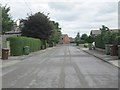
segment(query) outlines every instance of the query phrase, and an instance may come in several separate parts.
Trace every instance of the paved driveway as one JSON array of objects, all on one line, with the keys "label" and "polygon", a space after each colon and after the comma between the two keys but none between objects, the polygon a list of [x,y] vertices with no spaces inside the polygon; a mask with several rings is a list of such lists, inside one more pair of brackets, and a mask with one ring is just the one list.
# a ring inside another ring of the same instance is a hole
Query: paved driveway
[{"label": "paved driveway", "polygon": [[118,69],[115,67],[96,58],[86,53],[72,45],[59,45],[51,49],[47,49],[44,53],[40,54],[37,54],[31,57],[27,58],[23,61],[15,65],[10,66],[3,69],[4,76],[3,74],[2,78],[3,88],[117,88],[118,86]]}]

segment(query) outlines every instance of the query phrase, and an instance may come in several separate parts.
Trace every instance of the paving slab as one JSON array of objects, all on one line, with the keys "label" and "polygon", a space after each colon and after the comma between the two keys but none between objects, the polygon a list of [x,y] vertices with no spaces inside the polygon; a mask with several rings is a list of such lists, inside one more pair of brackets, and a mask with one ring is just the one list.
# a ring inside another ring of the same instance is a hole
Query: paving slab
[{"label": "paving slab", "polygon": [[87,48],[81,47],[83,48],[78,48],[81,49],[85,52],[96,57],[100,59],[113,65],[119,68],[120,68],[120,66],[119,66],[118,62],[120,59],[118,59],[118,56],[116,56],[104,55],[106,54],[102,52],[97,50],[90,50]]}]

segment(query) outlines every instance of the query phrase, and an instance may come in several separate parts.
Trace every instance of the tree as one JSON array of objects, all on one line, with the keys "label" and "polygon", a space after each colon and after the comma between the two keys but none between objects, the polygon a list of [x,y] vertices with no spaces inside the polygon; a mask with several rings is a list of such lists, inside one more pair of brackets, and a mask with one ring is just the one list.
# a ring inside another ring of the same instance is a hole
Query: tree
[{"label": "tree", "polygon": [[106,33],[102,38],[102,39],[105,45],[106,44],[112,44],[111,40],[112,38],[112,33],[110,32],[106,32]]},{"label": "tree", "polygon": [[120,45],[120,36],[116,36],[116,39],[115,39],[117,43],[117,45]]},{"label": "tree", "polygon": [[62,28],[59,28],[59,23],[54,21],[51,21],[52,29],[53,27],[52,34],[49,39],[49,43],[58,43],[61,35],[61,31],[59,30]]},{"label": "tree", "polygon": [[105,44],[110,43],[111,34],[109,28],[104,25],[103,24],[101,29],[100,27],[101,33],[101,34],[95,37],[96,47],[104,49],[105,48]]},{"label": "tree", "polygon": [[89,43],[93,43],[94,42],[94,38],[91,36],[90,36],[85,40]]},{"label": "tree", "polygon": [[78,46],[80,42],[80,36],[79,32],[78,32],[75,38],[76,45]]},{"label": "tree", "polygon": [[25,20],[23,20],[24,26],[23,24],[22,31],[22,36],[33,37],[34,38],[38,38],[42,40],[48,40],[49,38],[52,34],[53,27],[51,26],[50,21],[49,19],[51,18],[47,18],[49,17],[40,12],[37,13],[33,14],[35,15],[31,15]]},{"label": "tree", "polygon": [[87,37],[88,38],[87,34],[82,34],[81,39],[82,40],[86,41]]},{"label": "tree", "polygon": [[3,6],[0,6],[1,9],[2,7],[2,34],[5,34],[5,32],[10,31],[11,31],[14,25],[14,22],[9,14],[10,8],[11,7],[7,7],[7,5]]},{"label": "tree", "polygon": [[110,31],[109,30],[109,28],[104,25],[103,24],[101,29],[100,27],[101,33],[103,36],[107,33],[106,32]]}]

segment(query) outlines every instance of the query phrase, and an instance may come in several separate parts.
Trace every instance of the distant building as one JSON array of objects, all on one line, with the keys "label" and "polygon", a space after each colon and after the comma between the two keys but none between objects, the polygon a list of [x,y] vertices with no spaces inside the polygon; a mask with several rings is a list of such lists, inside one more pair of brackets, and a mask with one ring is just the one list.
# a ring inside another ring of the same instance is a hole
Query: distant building
[{"label": "distant building", "polygon": [[60,42],[58,43],[62,44],[66,44],[70,43],[70,40],[67,34],[62,34],[60,38]]},{"label": "distant building", "polygon": [[[101,30],[91,30],[90,35],[95,36],[101,34]],[[110,32],[114,33],[118,33],[120,29],[110,29]]]}]

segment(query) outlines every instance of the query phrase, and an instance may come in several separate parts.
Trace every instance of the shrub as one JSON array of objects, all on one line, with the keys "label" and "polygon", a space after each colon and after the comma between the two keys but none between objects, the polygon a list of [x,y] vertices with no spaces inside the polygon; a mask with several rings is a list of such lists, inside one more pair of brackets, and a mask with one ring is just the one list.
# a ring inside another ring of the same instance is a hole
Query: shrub
[{"label": "shrub", "polygon": [[95,38],[95,45],[98,49],[99,48],[105,49],[105,45],[103,39],[102,40],[102,35],[97,35]]},{"label": "shrub", "polygon": [[93,43],[94,41],[94,37],[90,36],[86,39],[87,43]]},{"label": "shrub", "polygon": [[87,42],[84,40],[80,40],[79,44],[83,44]]},{"label": "shrub", "polygon": [[42,46],[40,39],[37,39],[25,37],[11,37],[6,39],[9,41],[10,41],[10,48],[11,56],[16,56],[23,55],[23,50],[24,46],[30,46],[30,52],[33,52],[41,49],[41,44]]},{"label": "shrub", "polygon": [[117,44],[120,45],[120,36],[117,36],[116,39]]}]

